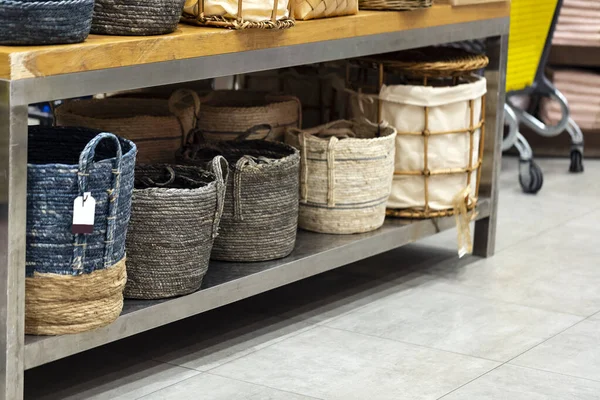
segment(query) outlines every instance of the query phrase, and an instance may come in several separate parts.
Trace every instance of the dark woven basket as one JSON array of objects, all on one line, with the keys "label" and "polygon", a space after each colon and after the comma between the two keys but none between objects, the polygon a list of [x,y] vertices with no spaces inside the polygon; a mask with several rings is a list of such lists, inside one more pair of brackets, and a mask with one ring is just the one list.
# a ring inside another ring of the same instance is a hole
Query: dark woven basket
[{"label": "dark woven basket", "polygon": [[[79,128],[31,127],[29,131],[27,194],[26,261],[26,329],[27,333],[44,334],[73,333],[102,326],[117,318],[122,308],[122,292],[125,282],[125,241],[130,214],[134,177],[136,146],[131,142],[108,133]],[[93,232],[88,234],[72,234],[74,199],[89,191],[96,202]]]},{"label": "dark woven basket", "polygon": [[299,152],[292,147],[281,143],[257,140],[225,141],[190,145],[178,155],[180,161],[189,164],[204,165],[216,155],[222,155],[228,160],[230,170],[226,192],[224,209],[220,226],[220,232],[214,243],[211,258],[216,260],[249,262],[270,260],[287,256],[294,248],[297,228],[299,199]]},{"label": "dark woven basket", "polygon": [[185,0],[96,0],[95,2],[92,25],[92,33],[114,35],[154,35],[170,33],[176,30],[182,11]]},{"label": "dark woven basket", "polygon": [[0,45],[35,45],[76,43],[84,41],[90,32],[94,0],[44,0],[40,1],[22,0],[0,0]]},{"label": "dark woven basket", "polygon": [[127,269],[128,279],[124,294],[127,298],[154,299],[184,295],[198,290],[207,271],[214,238],[216,237],[223,207],[227,174],[227,163],[223,157],[215,157],[210,166],[211,172],[195,166],[155,165],[141,165],[136,168],[131,220],[127,240]]}]

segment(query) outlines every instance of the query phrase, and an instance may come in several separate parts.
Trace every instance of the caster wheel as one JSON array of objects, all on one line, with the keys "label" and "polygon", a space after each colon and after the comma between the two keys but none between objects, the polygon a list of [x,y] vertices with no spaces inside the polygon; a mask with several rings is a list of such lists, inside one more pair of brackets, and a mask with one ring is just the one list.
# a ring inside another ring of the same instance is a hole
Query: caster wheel
[{"label": "caster wheel", "polygon": [[543,174],[541,168],[532,160],[527,161],[521,161],[519,172],[519,181],[522,188],[525,193],[536,194],[541,188],[543,184]]},{"label": "caster wheel", "polygon": [[583,162],[583,156],[581,152],[581,151],[574,149],[575,150],[571,150],[570,157],[571,161],[569,169],[569,172],[576,173],[580,173],[584,171]]}]

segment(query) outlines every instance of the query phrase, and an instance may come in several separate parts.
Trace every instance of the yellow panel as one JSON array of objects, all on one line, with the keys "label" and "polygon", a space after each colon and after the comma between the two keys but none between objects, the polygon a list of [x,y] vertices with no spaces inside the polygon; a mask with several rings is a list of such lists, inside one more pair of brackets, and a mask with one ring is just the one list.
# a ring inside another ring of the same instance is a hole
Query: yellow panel
[{"label": "yellow panel", "polygon": [[523,89],[532,84],[537,70],[558,0],[512,0],[511,7],[511,21],[508,52],[507,83],[506,90],[510,91]]}]

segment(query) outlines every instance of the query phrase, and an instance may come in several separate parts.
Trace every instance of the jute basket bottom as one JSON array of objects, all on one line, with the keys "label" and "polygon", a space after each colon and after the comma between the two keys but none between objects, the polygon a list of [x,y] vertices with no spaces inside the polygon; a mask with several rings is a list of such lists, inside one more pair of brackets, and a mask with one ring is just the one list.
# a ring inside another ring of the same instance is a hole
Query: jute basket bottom
[{"label": "jute basket bottom", "polygon": [[348,234],[361,233],[372,231],[377,229],[383,225],[386,213],[386,205],[384,201],[382,204],[370,207],[357,209],[335,209],[319,208],[300,203],[299,214],[299,227],[305,230],[323,233]]},{"label": "jute basket bottom", "polygon": [[123,291],[126,281],[126,274],[125,257],[121,261],[108,268],[81,275],[39,274],[26,278],[25,321],[25,333],[36,335],[54,335],[76,333],[92,330],[109,324],[118,318],[122,310],[123,304]]}]

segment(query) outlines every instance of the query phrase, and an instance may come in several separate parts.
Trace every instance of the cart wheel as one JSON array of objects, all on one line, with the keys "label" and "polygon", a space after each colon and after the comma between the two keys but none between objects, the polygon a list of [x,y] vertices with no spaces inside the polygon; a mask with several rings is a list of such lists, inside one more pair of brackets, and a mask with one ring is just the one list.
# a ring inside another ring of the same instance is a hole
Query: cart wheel
[{"label": "cart wheel", "polygon": [[527,161],[521,161],[519,173],[519,181],[522,188],[525,193],[536,194],[541,188],[543,184],[543,174],[541,169],[532,159]]},{"label": "cart wheel", "polygon": [[570,162],[569,172],[576,173],[580,173],[584,171],[583,162],[583,156],[580,150],[576,149],[572,149],[570,154],[571,164]]}]

